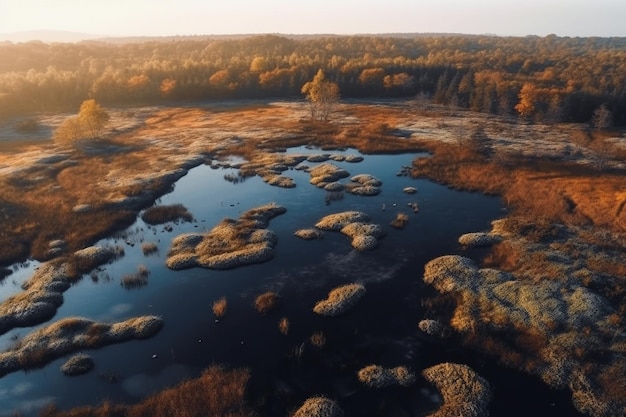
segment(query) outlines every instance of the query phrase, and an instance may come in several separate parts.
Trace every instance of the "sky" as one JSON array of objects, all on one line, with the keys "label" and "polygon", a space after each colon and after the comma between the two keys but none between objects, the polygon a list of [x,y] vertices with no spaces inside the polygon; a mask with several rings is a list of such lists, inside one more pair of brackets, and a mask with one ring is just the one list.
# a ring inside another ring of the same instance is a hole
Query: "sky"
[{"label": "sky", "polygon": [[436,32],[441,33],[488,34],[515,36],[555,34],[559,36],[626,36],[626,1],[621,0],[351,0],[74,0],[0,0],[0,34],[36,30],[59,30],[106,36],[152,36],[265,33],[298,34],[347,34]]}]

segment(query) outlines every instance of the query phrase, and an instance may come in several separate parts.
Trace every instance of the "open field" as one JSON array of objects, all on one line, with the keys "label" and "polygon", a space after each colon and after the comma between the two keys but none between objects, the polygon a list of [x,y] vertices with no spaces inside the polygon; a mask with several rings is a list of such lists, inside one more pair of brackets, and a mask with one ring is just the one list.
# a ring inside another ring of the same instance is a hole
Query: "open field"
[{"label": "open field", "polygon": [[[457,260],[453,267],[473,277],[484,277],[476,287],[464,288],[440,275],[442,267],[425,275],[443,295],[432,304],[454,301],[435,318],[456,336],[454,340],[507,366],[540,376],[548,385],[571,389],[578,410],[591,415],[618,415],[626,409],[625,351],[626,275],[622,254],[626,243],[626,143],[623,132],[589,132],[584,126],[519,123],[509,119],[439,108],[419,109],[410,101],[369,102],[342,103],[326,122],[310,122],[307,105],[297,102],[273,102],[182,108],[153,107],[133,111],[112,110],[112,124],[104,138],[75,147],[50,142],[0,153],[0,213],[2,220],[0,266],[31,258],[60,265],[71,260],[75,252],[129,225],[195,165],[227,165],[229,155],[246,158],[241,167],[243,177],[258,175],[271,185],[281,166],[294,166],[295,159],[279,151],[295,146],[310,145],[324,149],[355,148],[365,154],[428,151],[432,156],[415,160],[410,170],[412,176],[428,178],[455,188],[501,196],[508,207],[506,217],[496,222],[490,232],[498,236],[481,265],[468,266]],[[214,369],[206,371],[226,380],[235,375],[237,415],[250,415],[242,400],[248,374]],[[175,388],[132,408],[104,405],[116,411],[99,415],[141,415],[148,403],[176,397]],[[556,305],[564,310],[563,317],[547,317],[539,313]],[[226,314],[226,297],[212,305],[216,318]],[[205,376],[180,387],[206,384],[210,393],[216,389]],[[278,327],[283,334],[289,333],[289,321],[284,317]],[[519,305],[519,311],[509,311],[503,299]],[[61,123],[61,117],[45,119],[53,127]],[[91,408],[67,415],[89,415]],[[407,222],[407,214],[398,215],[398,221]],[[11,305],[0,305],[0,311],[10,311]]]}]

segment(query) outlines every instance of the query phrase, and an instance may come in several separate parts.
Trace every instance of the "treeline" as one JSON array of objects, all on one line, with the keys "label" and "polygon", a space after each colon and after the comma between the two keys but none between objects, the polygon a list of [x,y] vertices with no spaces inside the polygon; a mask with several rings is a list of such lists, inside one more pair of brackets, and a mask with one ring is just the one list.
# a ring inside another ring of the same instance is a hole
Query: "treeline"
[{"label": "treeline", "polygon": [[192,100],[271,97],[280,98],[302,97],[299,89],[322,68],[328,80],[338,83],[342,97],[416,97],[420,100],[483,112],[515,115],[545,121],[588,122],[596,109],[603,105],[610,111],[613,124],[626,125],[626,38],[565,38],[552,35],[545,37],[446,36],[423,37],[339,36],[297,39],[271,35],[235,39],[221,39],[154,41],[119,44],[92,41],[76,44],[0,43],[0,115],[13,115],[36,111],[74,111],[84,99],[93,98],[104,105],[131,105]]}]

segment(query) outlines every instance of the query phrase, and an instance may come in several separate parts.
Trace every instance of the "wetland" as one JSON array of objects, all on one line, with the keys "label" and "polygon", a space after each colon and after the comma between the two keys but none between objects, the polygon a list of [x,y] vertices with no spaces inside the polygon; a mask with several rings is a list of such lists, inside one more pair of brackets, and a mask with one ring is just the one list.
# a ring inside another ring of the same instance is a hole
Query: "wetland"
[{"label": "wetland", "polygon": [[[409,101],[343,103],[326,123],[308,121],[304,102],[251,102],[111,111],[113,126],[124,126],[78,148],[43,140],[12,148],[1,155],[4,264],[8,270],[0,288],[1,348],[5,356],[0,387],[1,415],[58,415],[82,415],[74,408],[117,403],[129,416],[185,381],[207,387],[206,379],[236,381],[246,388],[236,400],[246,404],[236,415],[317,415],[298,407],[315,408],[312,398],[323,396],[320,407],[340,408],[345,415],[528,415],[619,415],[625,409],[619,381],[624,381],[623,270],[614,256],[624,250],[623,161],[611,159],[608,170],[597,172],[591,149],[571,150],[575,127],[535,125],[523,126],[469,112],[417,113]],[[488,156],[456,139],[461,125],[482,124],[494,150]],[[63,374],[62,367],[75,354],[89,354],[94,368],[76,377]],[[160,323],[135,337],[123,326],[129,322]],[[39,355],[19,353],[39,339],[47,345]],[[258,296],[274,293],[271,308],[258,312]],[[53,356],[48,334],[64,336]],[[45,119],[52,130],[64,117]],[[454,401],[474,404],[469,412]],[[125,337],[109,339],[112,328]],[[328,314],[315,314],[320,304]]]}]

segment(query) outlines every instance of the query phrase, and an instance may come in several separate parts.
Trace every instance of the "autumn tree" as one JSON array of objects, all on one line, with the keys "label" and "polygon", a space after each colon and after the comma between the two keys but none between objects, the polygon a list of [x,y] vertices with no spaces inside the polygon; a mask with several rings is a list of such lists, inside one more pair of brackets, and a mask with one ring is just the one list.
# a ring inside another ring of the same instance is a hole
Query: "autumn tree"
[{"label": "autumn tree", "polygon": [[54,140],[65,142],[75,142],[84,139],[93,139],[99,137],[103,131],[110,118],[109,114],[97,103],[95,99],[84,100],[77,115],[67,118],[56,130],[54,136]]},{"label": "autumn tree", "polygon": [[410,89],[415,85],[414,77],[408,74],[409,73],[401,73],[384,76],[383,82],[386,89],[400,89],[403,93]]},{"label": "autumn tree", "polygon": [[314,78],[303,85],[301,91],[309,102],[311,111],[311,118],[318,120],[327,120],[328,116],[339,101],[339,89],[338,84],[327,80],[322,69],[319,69]]},{"label": "autumn tree", "polygon": [[107,123],[109,122],[110,118],[109,114],[97,103],[95,99],[90,99],[83,102],[80,107],[78,115],[79,123],[83,130],[87,138],[96,138],[101,135]]},{"label": "autumn tree", "polygon": [[162,81],[160,85],[160,91],[162,96],[165,97],[172,95],[172,94],[176,88],[177,83],[175,79],[167,78],[163,80]]},{"label": "autumn tree", "polygon": [[522,87],[518,96],[519,101],[515,108],[521,117],[528,118],[534,115],[536,108],[536,104],[538,96],[538,92],[536,87],[530,83],[525,83]]},{"label": "autumn tree", "polygon": [[593,112],[592,120],[592,124],[595,129],[600,130],[604,130],[609,128],[612,126],[613,116],[612,112],[607,108],[606,104],[603,104]]}]

